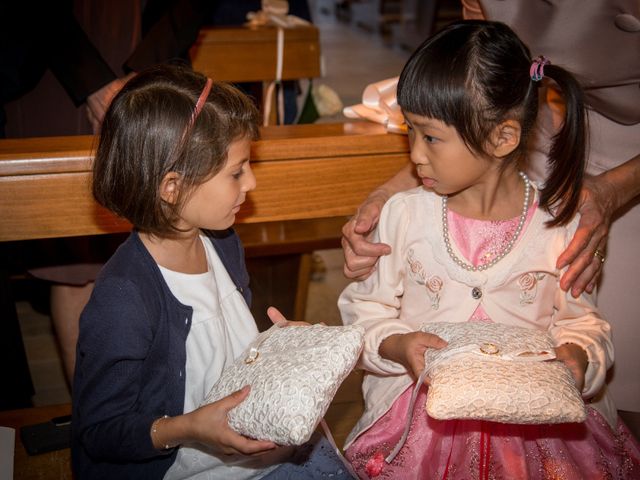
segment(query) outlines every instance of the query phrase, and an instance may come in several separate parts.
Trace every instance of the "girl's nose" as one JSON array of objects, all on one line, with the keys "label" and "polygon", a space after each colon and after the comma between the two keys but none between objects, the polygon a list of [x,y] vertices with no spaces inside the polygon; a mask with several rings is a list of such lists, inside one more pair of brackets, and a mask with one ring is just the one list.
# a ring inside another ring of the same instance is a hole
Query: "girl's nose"
[{"label": "girl's nose", "polygon": [[415,139],[410,142],[410,158],[412,162],[416,165],[425,165],[429,163],[427,155],[426,150],[423,143],[419,139]]}]

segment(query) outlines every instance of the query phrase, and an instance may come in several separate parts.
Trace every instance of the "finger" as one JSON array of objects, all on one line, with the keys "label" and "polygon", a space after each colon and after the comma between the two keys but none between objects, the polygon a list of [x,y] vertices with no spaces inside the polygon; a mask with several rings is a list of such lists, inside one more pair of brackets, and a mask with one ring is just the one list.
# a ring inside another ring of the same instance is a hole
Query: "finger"
[{"label": "finger", "polygon": [[445,347],[449,344],[445,340],[438,336],[437,335],[423,332],[423,337],[422,341],[424,346],[428,348],[440,349]]},{"label": "finger", "polygon": [[302,326],[307,327],[311,326],[311,323],[304,321],[295,321],[287,320],[286,324],[284,325],[280,325],[283,327]]},{"label": "finger", "polygon": [[354,231],[359,234],[366,234],[371,232],[377,224],[380,212],[380,206],[374,203],[367,203],[358,209],[358,211],[354,219]]},{"label": "finger", "polygon": [[230,445],[227,445],[221,448],[221,452],[225,455],[240,455],[257,456],[262,455],[277,448],[277,444],[271,442],[250,440],[234,432],[233,433],[236,437],[228,439]]},{"label": "finger", "polygon": [[357,270],[351,270],[347,264],[345,264],[343,269],[343,273],[345,277],[353,280],[359,281],[364,280],[370,276],[375,270],[375,267],[371,267]]},{"label": "finger", "polygon": [[418,355],[420,356],[413,357],[409,359],[409,363],[411,370],[411,376],[413,377],[414,381],[418,379],[425,367],[424,359],[424,355]]},{"label": "finger", "polygon": [[371,242],[364,237],[359,237],[349,242],[349,246],[352,252],[358,256],[376,260],[381,256],[390,254],[392,250],[390,245],[380,242]]},{"label": "finger", "polygon": [[277,448],[277,446],[274,442],[268,441],[253,440],[245,437],[234,432],[234,435],[230,438],[229,445],[232,449],[237,451],[245,455],[259,455]]},{"label": "finger", "polygon": [[571,290],[571,294],[575,299],[585,291],[592,293],[597,283],[598,278],[602,271],[604,265],[601,259],[601,257],[594,255],[591,261],[587,266],[577,277],[572,283]]},{"label": "finger", "polygon": [[358,274],[363,274],[368,271],[372,269],[376,266],[379,257],[367,257],[357,256],[354,254],[345,254],[345,266],[351,271]]},{"label": "finger", "polygon": [[576,278],[571,287],[571,297],[577,298],[585,291],[587,286],[591,280],[597,274],[599,267],[597,266],[589,266]]},{"label": "finger", "polygon": [[[374,271],[378,258],[378,253],[374,256],[361,256],[354,252],[349,243],[348,240],[343,237],[342,241],[344,258],[345,260],[343,271],[345,276],[352,279],[361,280],[366,278]],[[381,255],[384,251],[383,249],[380,253]]]},{"label": "finger", "polygon": [[288,321],[284,315],[276,308],[271,305],[267,310],[267,314],[270,319],[274,325],[282,326],[287,325]]},{"label": "finger", "polygon": [[220,407],[227,411],[232,409],[246,399],[249,394],[250,390],[250,386],[246,384],[243,388],[219,400],[217,403],[219,403]]},{"label": "finger", "polygon": [[370,242],[364,234],[354,232],[352,229],[348,229],[348,224],[342,229],[343,236],[341,242],[346,255],[353,253],[358,256],[364,256],[377,258],[383,255],[387,255],[391,252],[391,248],[388,244]]},{"label": "finger", "polygon": [[[607,239],[597,238],[592,236],[590,242],[584,246],[578,256],[573,259],[565,273],[561,276],[560,287],[565,291],[576,287],[582,291],[587,284],[591,281],[598,272],[599,263],[601,263],[599,258],[596,258],[594,254],[600,243],[605,243]],[[561,259],[559,257],[558,265]]]},{"label": "finger", "polygon": [[579,226],[569,244],[565,250],[557,259],[556,268],[561,269],[573,263],[582,252],[587,248],[591,241],[594,233],[594,231],[591,227],[585,226]]},{"label": "finger", "polygon": [[[594,244],[586,247],[580,255],[572,262],[567,270],[562,276],[560,282],[560,287],[565,291],[571,290],[572,295],[576,298],[580,295],[591,282],[595,282],[602,269],[602,264],[601,257],[595,255],[596,247],[596,242],[591,242]],[[598,251],[604,251],[604,246],[607,240],[600,240],[598,244]]]}]

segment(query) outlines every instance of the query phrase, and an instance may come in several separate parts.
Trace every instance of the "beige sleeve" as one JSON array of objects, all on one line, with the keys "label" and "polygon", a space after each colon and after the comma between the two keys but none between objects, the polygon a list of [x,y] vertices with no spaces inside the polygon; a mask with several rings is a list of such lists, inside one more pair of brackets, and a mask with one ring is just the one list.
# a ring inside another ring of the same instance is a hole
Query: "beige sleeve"
[{"label": "beige sleeve", "polygon": [[380,344],[385,338],[393,334],[413,332],[411,326],[399,320],[401,298],[403,290],[402,250],[408,224],[409,215],[406,210],[404,202],[394,197],[383,208],[376,232],[377,239],[392,246],[392,252],[388,255],[380,258],[376,271],[364,281],[351,283],[340,295],[338,303],[344,325],[358,324],[365,328],[365,343],[359,366],[368,371],[383,375],[398,375],[406,373],[404,366],[381,357],[378,352]]},{"label": "beige sleeve", "polygon": [[[607,371],[612,365],[614,360],[614,352],[610,325],[600,314],[591,295],[584,293],[576,299],[568,292],[563,292],[558,284],[554,301],[555,314],[553,324],[550,330],[550,334],[557,346],[567,343],[573,343],[583,348],[587,354],[589,363],[585,375],[585,383],[582,393],[583,397],[589,398],[598,393],[604,384]],[[565,247],[573,236],[577,223],[577,218],[567,230],[565,242]]]}]

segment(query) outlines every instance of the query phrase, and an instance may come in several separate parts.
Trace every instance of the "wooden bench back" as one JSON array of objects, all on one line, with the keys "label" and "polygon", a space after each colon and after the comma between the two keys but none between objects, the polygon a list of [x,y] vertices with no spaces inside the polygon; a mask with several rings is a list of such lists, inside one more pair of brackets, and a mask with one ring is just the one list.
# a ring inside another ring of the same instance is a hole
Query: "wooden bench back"
[{"label": "wooden bench back", "polygon": [[[353,214],[358,206],[374,188],[401,168],[408,159],[407,137],[385,133],[381,126],[367,123],[335,124],[267,127],[262,130],[262,138],[252,144],[252,166],[259,186],[250,195],[236,219],[240,225],[280,221],[331,218]],[[97,204],[92,197],[90,189],[93,137],[80,136],[0,140],[0,241],[101,234],[127,231],[130,225]]]},{"label": "wooden bench back", "polygon": [[[277,29],[273,27],[250,28],[241,26],[225,28],[219,27],[201,29],[198,39],[191,49],[190,54],[194,70],[201,72],[218,81],[238,82],[269,81],[276,79],[277,61]],[[316,27],[311,25],[284,29],[282,76],[281,80],[290,80],[319,77],[321,72],[319,33]]]}]

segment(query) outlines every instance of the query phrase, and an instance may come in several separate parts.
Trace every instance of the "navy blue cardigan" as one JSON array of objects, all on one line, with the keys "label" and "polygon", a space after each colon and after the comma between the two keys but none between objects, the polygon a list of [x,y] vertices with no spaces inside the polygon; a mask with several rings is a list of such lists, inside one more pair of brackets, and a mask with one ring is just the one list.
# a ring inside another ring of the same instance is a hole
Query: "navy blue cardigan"
[{"label": "navy blue cardigan", "polygon": [[[157,265],[134,231],[103,268],[97,280],[93,294],[81,317],[73,390],[72,459],[75,474],[78,479],[162,478],[175,459],[175,451],[158,451],[153,447],[150,437],[151,423],[162,415],[176,416],[183,413],[185,389],[186,339],[191,325],[192,307],[181,304],[171,293]],[[233,230],[225,232],[206,232],[233,280],[250,304],[249,278],[245,266],[242,245]]]}]

